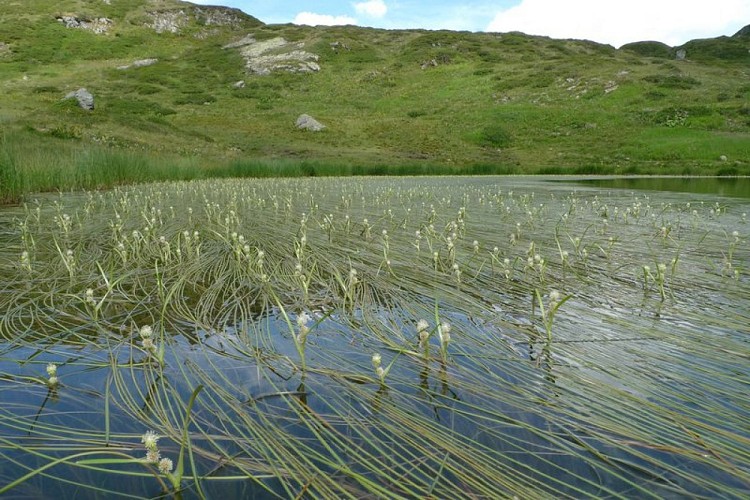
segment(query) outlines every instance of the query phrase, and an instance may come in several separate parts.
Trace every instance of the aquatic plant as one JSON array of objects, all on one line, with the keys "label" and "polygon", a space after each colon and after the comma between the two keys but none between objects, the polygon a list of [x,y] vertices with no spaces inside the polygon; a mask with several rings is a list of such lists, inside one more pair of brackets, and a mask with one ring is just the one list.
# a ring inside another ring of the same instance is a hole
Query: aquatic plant
[{"label": "aquatic plant", "polygon": [[687,205],[680,195],[595,190],[525,179],[383,179],[232,180],[155,184],[90,193],[44,194],[0,213],[0,373],[0,457],[4,463],[0,493],[28,496],[42,488],[51,496],[181,495],[185,497],[463,497],[742,496],[747,486],[749,400],[741,380],[747,377],[745,298],[750,250],[741,234],[745,201],[706,196]]}]

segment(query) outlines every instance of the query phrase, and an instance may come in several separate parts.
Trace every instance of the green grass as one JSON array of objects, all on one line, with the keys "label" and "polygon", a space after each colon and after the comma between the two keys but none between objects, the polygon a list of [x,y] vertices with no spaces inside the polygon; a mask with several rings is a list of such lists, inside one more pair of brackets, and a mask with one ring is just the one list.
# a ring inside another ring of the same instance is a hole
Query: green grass
[{"label": "green grass", "polygon": [[[0,141],[0,203],[17,203],[27,194],[40,192],[103,189],[134,183],[191,180],[208,178],[325,177],[400,175],[490,175],[520,173],[516,167],[499,164],[450,165],[420,161],[393,165],[373,161],[366,163],[342,160],[330,161],[277,158],[241,159],[207,162],[198,156],[180,156],[168,153],[157,154],[138,151],[131,148],[100,145],[92,147],[80,141],[80,129],[65,127],[43,132],[42,137],[36,130],[2,135]],[[158,131],[161,126],[144,120],[143,126]]]},{"label": "green grass", "polygon": [[[420,171],[467,172],[473,169],[527,173],[595,169],[602,172],[674,173],[686,170],[709,175],[722,171],[747,172],[750,157],[741,144],[750,134],[744,71],[750,59],[743,36],[688,43],[688,60],[677,61],[652,44],[638,44],[619,50],[591,42],[532,37],[517,33],[501,34],[338,27],[266,26],[249,17],[235,26],[207,26],[197,13],[181,34],[159,34],[146,26],[152,6],[136,0],[109,5],[69,0],[62,2],[35,2],[32,8],[9,8],[0,13],[0,38],[11,50],[0,62],[2,118],[4,133],[32,141],[34,147],[17,149],[14,162],[21,176],[38,161],[36,151],[62,150],[62,159],[52,163],[71,163],[69,150],[92,158],[117,150],[153,165],[133,175],[146,180],[164,162],[197,162],[218,173],[234,164],[313,163],[316,171]],[[251,32],[260,40],[282,36],[320,55],[321,72],[313,74],[246,75],[240,52],[221,48]],[[51,12],[110,16],[115,24],[107,36],[63,28]],[[60,98],[83,85],[95,94],[96,110],[86,113]],[[298,132],[293,122],[301,113],[309,113],[329,127],[321,134]],[[153,66],[119,71],[115,68],[149,56],[160,60]],[[722,154],[731,159],[729,165],[715,163]],[[232,83],[245,79],[245,89],[233,89]],[[177,8],[175,2],[165,1],[161,9]],[[434,60],[438,64],[421,69],[421,64]]]}]

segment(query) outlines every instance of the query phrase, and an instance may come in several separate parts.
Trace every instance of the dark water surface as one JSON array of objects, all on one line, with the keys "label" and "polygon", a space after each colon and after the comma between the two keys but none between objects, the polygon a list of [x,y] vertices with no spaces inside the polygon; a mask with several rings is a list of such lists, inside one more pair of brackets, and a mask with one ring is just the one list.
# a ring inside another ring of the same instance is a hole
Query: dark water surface
[{"label": "dark water surface", "polygon": [[750,198],[750,178],[744,177],[734,178],[714,177],[628,177],[626,178],[602,178],[578,180],[579,183],[589,186],[605,188],[663,191],[703,194],[710,194],[729,197]]}]

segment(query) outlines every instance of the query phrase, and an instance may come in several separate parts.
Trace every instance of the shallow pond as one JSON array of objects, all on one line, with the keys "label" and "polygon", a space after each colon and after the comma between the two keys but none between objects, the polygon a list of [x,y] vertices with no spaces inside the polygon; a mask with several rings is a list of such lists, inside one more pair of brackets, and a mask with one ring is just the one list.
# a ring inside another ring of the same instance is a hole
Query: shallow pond
[{"label": "shallow pond", "polygon": [[[3,460],[0,493],[17,496],[144,497],[179,494],[183,497],[483,497],[746,497],[750,492],[750,279],[748,242],[750,199],[716,194],[670,192],[522,178],[473,178],[238,180],[148,185],[95,194],[43,196],[0,212],[0,454]],[[173,463],[145,461],[147,447]],[[161,436],[156,444],[142,436],[149,430]]]}]

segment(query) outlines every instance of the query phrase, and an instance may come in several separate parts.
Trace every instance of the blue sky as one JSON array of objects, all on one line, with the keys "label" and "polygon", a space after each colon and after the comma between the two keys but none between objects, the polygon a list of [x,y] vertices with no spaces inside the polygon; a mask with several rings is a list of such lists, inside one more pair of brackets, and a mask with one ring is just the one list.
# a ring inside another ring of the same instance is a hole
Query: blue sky
[{"label": "blue sky", "polygon": [[612,44],[616,47],[632,41],[655,40],[674,46],[695,38],[703,38],[732,34],[750,22],[750,0],[475,0],[457,1],[435,0],[331,0],[327,1],[301,0],[272,1],[266,0],[192,0],[193,3],[226,5],[239,8],[267,23],[328,24],[352,24],[390,29],[397,28],[412,28],[507,32],[516,31],[559,38],[577,38]]}]

